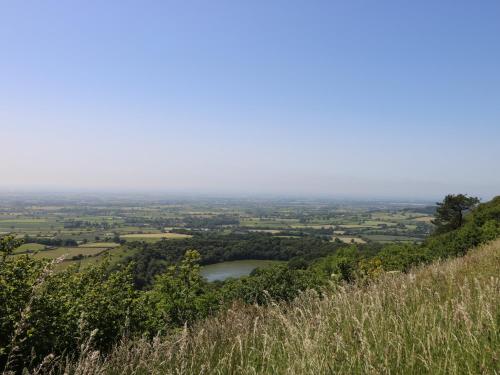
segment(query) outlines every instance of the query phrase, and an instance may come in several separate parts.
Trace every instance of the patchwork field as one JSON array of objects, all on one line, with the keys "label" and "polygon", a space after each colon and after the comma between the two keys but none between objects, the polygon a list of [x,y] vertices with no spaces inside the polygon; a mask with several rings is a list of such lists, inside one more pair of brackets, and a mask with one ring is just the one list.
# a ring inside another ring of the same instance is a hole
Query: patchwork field
[{"label": "patchwork field", "polygon": [[24,203],[22,199],[0,200],[0,233],[11,233],[27,242],[15,251],[16,255],[34,252],[36,257],[56,258],[66,254],[65,265],[74,263],[85,264],[101,260],[106,256],[113,262],[118,262],[131,253],[126,243],[137,241],[152,242],[181,239],[210,234],[227,235],[251,233],[288,238],[314,236],[326,241],[337,238],[344,243],[386,242],[418,242],[432,231],[432,219],[427,206],[421,205],[421,212],[413,206],[372,202],[358,203],[284,201],[235,201],[213,200],[201,201],[157,202],[121,200],[83,200],[79,196],[77,200],[68,199],[54,200],[45,198]]}]

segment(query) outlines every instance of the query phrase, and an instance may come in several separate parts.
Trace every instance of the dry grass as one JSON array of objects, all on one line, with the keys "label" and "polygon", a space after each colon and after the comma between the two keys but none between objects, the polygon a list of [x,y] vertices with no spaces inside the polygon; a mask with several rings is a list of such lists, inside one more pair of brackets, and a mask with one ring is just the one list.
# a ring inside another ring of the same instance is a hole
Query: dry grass
[{"label": "dry grass", "polygon": [[433,221],[435,218],[432,216],[425,216],[421,217],[413,218],[412,220],[421,222],[425,222],[429,223]]},{"label": "dry grass", "polygon": [[231,309],[194,327],[161,339],[122,341],[108,357],[103,358],[96,352],[89,351],[77,361],[65,364],[67,373],[84,374],[362,374],[500,374],[500,279],[500,239],[493,243],[472,251],[465,257],[437,263],[403,275],[387,274],[377,281],[367,285],[348,285],[332,287],[323,299],[313,292],[307,292],[289,305],[276,304],[269,307],[245,306],[236,305]]},{"label": "dry grass", "polygon": [[334,241],[337,239],[345,243],[352,243],[363,244],[367,242],[358,237],[346,236],[332,236],[332,241]]}]

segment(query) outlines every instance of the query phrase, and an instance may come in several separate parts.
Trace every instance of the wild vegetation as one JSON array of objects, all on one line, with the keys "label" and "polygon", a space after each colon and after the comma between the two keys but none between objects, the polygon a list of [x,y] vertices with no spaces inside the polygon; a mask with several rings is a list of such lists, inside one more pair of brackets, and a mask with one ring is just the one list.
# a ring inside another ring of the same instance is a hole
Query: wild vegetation
[{"label": "wild vegetation", "polygon": [[148,287],[153,283],[155,276],[161,273],[167,268],[168,264],[178,262],[189,249],[196,249],[200,252],[200,264],[209,264],[233,260],[250,259],[289,260],[296,258],[309,261],[333,253],[338,249],[347,245],[339,241],[335,242],[313,237],[301,237],[297,238],[279,237],[266,233],[231,234],[203,233],[192,238],[173,241],[162,241],[153,243],[137,242],[128,245],[133,251],[131,257],[121,260],[125,263],[132,262],[134,266],[135,285],[140,288]]},{"label": "wild vegetation", "polygon": [[[500,233],[500,196],[490,202],[470,207],[459,227],[442,230],[418,244],[358,245],[312,239],[302,243],[304,251],[315,252],[308,246],[319,246],[313,258],[291,255],[289,263],[253,272],[249,277],[210,284],[200,276],[200,266],[203,256],[197,250],[187,249],[179,263],[175,258],[164,258],[165,267],[152,278],[151,284],[141,290],[134,285],[137,263],[127,262],[121,266],[105,261],[85,267],[72,266],[57,270],[59,260],[41,259],[28,254],[12,255],[23,241],[13,236],[4,236],[0,243],[0,365],[4,372],[17,371],[84,373],[287,373],[392,373],[404,367],[410,373],[494,373],[498,370],[499,279],[499,241],[479,248],[467,256],[443,263],[440,259],[464,256],[473,248],[496,239]],[[166,243],[183,243],[165,241],[153,244],[141,243],[144,253],[157,249],[159,254]],[[228,248],[246,252],[245,245],[235,239]],[[282,249],[273,242],[263,242],[262,248]],[[425,268],[414,268],[430,262],[439,262]],[[322,254],[321,247],[326,246],[329,250]],[[199,237],[192,238],[174,241],[191,241]],[[204,240],[214,241],[208,235]]]},{"label": "wild vegetation", "polygon": [[371,374],[388,373],[423,374],[495,374],[499,372],[500,325],[500,240],[473,250],[464,257],[446,261],[438,261],[429,266],[417,268],[406,274],[385,274],[370,284],[342,284],[328,290],[321,295],[313,291],[305,292],[288,304],[277,303],[267,306],[234,304],[231,308],[216,316],[174,334],[152,340],[121,340],[106,357],[93,350],[86,351],[76,360],[57,363],[69,373],[180,374],[214,373],[227,374],[331,374]]}]

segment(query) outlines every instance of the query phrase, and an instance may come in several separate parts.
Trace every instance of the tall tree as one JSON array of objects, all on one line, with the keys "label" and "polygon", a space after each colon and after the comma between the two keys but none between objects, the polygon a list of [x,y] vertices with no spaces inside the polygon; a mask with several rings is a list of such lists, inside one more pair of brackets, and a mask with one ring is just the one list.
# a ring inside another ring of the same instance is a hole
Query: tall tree
[{"label": "tall tree", "polygon": [[444,233],[458,228],[462,226],[464,221],[463,215],[468,210],[472,209],[479,203],[479,199],[476,197],[472,197],[462,194],[452,195],[454,194],[449,194],[444,198],[443,202],[438,202],[434,220],[432,222],[436,227],[436,233]]}]

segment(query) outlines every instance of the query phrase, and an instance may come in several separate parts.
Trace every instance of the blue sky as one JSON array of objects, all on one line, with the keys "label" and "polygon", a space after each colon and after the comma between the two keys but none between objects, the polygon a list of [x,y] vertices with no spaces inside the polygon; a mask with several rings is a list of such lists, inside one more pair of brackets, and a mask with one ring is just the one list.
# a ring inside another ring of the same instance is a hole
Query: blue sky
[{"label": "blue sky", "polygon": [[265,194],[435,198],[449,192],[462,192],[488,197],[500,192],[500,1],[218,1],[5,1],[0,3],[0,189],[51,189],[132,190],[226,194]]}]

